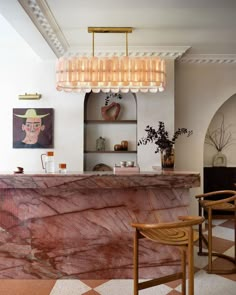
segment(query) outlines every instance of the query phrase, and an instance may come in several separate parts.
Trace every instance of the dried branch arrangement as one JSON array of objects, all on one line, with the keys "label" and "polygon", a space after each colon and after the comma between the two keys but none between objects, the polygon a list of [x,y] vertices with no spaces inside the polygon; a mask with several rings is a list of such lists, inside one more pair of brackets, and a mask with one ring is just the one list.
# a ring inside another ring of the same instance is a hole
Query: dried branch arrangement
[{"label": "dried branch arrangement", "polygon": [[205,139],[205,143],[209,145],[214,147],[219,152],[235,143],[235,138],[233,138],[232,133],[229,129],[231,128],[232,124],[230,124],[226,126],[225,123],[224,116],[222,113],[222,119],[220,125],[220,126],[215,129],[211,130],[208,128]]}]

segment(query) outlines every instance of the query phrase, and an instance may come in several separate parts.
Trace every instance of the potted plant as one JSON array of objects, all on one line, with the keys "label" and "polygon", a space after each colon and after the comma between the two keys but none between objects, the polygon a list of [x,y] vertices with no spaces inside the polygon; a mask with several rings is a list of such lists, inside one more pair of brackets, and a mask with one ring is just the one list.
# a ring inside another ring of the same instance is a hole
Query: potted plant
[{"label": "potted plant", "polygon": [[193,132],[192,130],[188,130],[187,128],[178,128],[174,133],[172,137],[170,139],[168,131],[166,131],[164,122],[160,121],[159,120],[158,128],[156,129],[151,126],[146,126],[145,130],[148,134],[146,136],[141,138],[138,142],[138,146],[143,145],[145,145],[149,143],[153,143],[157,146],[156,147],[155,153],[161,152],[161,156],[162,168],[173,168],[174,166],[174,145],[177,139],[180,135],[185,134],[186,134],[188,138]]}]

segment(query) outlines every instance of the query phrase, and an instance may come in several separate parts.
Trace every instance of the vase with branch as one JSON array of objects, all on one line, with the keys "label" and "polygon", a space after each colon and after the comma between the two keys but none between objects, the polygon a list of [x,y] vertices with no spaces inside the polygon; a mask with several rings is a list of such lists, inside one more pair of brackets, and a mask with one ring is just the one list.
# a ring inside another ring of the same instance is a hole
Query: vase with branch
[{"label": "vase with branch", "polygon": [[226,149],[230,146],[235,143],[235,139],[232,134],[230,130],[232,124],[226,125],[225,124],[224,114],[221,114],[221,120],[218,127],[217,127],[213,129],[208,128],[205,138],[205,143],[210,146],[214,147],[216,149],[217,153],[213,158],[213,166],[227,166],[227,159],[225,155],[222,151]]},{"label": "vase with branch", "polygon": [[156,129],[151,126],[146,126],[145,130],[147,133],[146,137],[142,137],[138,142],[138,146],[141,145],[145,145],[149,143],[153,143],[157,146],[156,147],[155,153],[161,152],[161,160],[162,168],[174,168],[174,145],[179,136],[185,134],[186,134],[188,138],[193,132],[192,130],[188,130],[187,128],[178,128],[174,133],[172,137],[170,139],[168,131],[166,131],[164,122],[160,121],[159,120],[158,128]]}]

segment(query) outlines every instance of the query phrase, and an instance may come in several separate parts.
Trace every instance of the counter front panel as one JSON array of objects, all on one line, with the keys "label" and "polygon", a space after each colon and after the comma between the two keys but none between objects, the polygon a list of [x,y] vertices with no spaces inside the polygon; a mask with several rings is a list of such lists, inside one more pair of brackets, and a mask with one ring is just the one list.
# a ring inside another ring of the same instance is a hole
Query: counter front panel
[{"label": "counter front panel", "polygon": [[[164,222],[176,220],[179,215],[187,215],[189,203],[189,188],[200,186],[200,177],[198,173],[167,172],[158,174],[150,173],[143,173],[136,175],[121,175],[90,173],[83,174],[53,175],[16,175],[0,174],[0,278],[29,279],[60,279],[64,278],[87,279],[113,279],[132,278],[133,229],[130,224],[134,222]],[[145,278],[160,276],[167,271],[171,274],[179,268],[179,250],[142,240],[140,248],[140,277]],[[167,262],[168,268],[161,265]]]}]

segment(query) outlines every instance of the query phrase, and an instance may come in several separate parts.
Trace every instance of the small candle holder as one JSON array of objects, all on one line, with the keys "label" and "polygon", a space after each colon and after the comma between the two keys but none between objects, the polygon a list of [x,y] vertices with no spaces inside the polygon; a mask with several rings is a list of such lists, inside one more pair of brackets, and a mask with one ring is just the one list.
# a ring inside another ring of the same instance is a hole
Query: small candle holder
[{"label": "small candle holder", "polygon": [[67,166],[66,163],[60,163],[59,166],[59,173],[67,173],[67,168],[66,170]]}]

